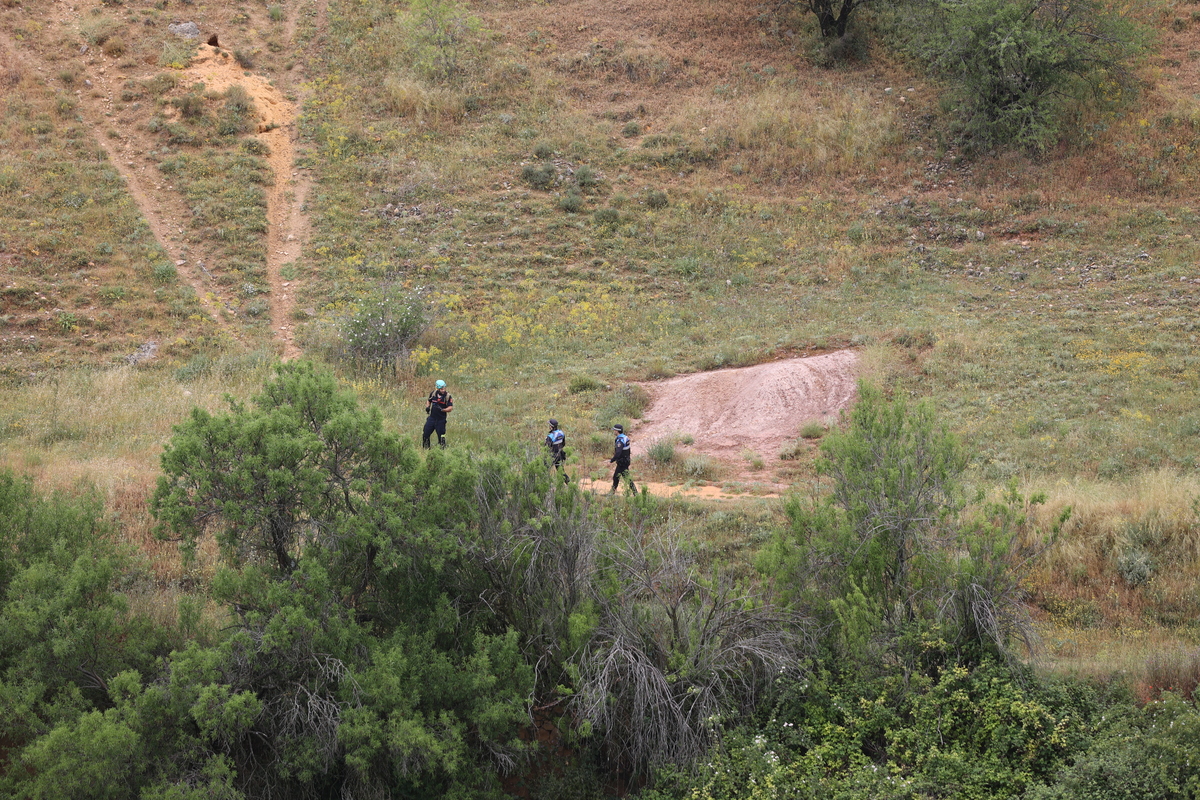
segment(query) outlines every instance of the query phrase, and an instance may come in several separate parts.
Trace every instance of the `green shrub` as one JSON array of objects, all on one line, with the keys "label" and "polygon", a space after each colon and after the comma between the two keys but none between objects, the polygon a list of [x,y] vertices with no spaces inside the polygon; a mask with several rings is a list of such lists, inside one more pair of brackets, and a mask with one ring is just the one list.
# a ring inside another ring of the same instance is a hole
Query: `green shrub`
[{"label": "green shrub", "polygon": [[532,153],[535,158],[541,161],[546,161],[552,158],[554,153],[554,147],[549,143],[544,141],[536,143],[533,148]]},{"label": "green shrub", "polygon": [[557,181],[557,172],[553,163],[546,162],[541,164],[528,164],[523,167],[521,173],[521,179],[533,188],[546,190]]},{"label": "green shrub", "polygon": [[573,175],[576,183],[581,189],[586,190],[593,188],[599,183],[599,179],[594,170],[590,166],[584,165],[578,168]]},{"label": "green shrub", "polygon": [[622,129],[622,135],[626,138],[636,137],[642,133],[642,126],[636,121],[628,121]]},{"label": "green shrub", "polygon": [[177,277],[177,271],[175,265],[168,262],[162,262],[153,266],[152,273],[153,280],[157,283],[162,284],[167,284],[175,281]]},{"label": "green shrub", "polygon": [[645,202],[648,207],[656,210],[665,208],[669,205],[668,197],[665,191],[654,189],[646,192],[645,197]]},{"label": "green shrub", "polygon": [[679,469],[680,473],[687,479],[706,481],[712,481],[718,479],[720,470],[716,462],[708,456],[701,454],[692,454],[683,459]]},{"label": "green shrub", "polygon": [[394,368],[397,360],[406,356],[411,346],[426,329],[430,322],[426,305],[420,294],[394,288],[361,303],[356,310],[345,319],[341,327],[341,348],[339,354],[342,359],[357,366],[372,368]]},{"label": "green shrub", "polygon": [[598,227],[611,230],[616,228],[620,223],[620,214],[617,209],[609,207],[595,210],[593,213],[593,218],[594,224]]},{"label": "green shrub", "polygon": [[595,417],[596,423],[601,427],[608,427],[625,419],[640,419],[644,411],[649,407],[651,400],[649,393],[641,386],[630,384],[613,391],[604,398],[604,403],[597,411]]},{"label": "green shrub", "polygon": [[577,394],[582,392],[598,390],[603,385],[598,381],[590,376],[584,375],[578,375],[571,378],[568,385],[568,391],[572,394]]},{"label": "green shrub", "polygon": [[560,197],[557,205],[560,210],[569,213],[576,213],[583,209],[584,203],[584,199],[577,187],[573,187]]},{"label": "green shrub", "polygon": [[646,452],[648,458],[653,462],[660,465],[670,464],[675,458],[675,441],[670,437],[658,439],[651,443]]},{"label": "green shrub", "polygon": [[1146,37],[1128,17],[1111,10],[1104,4],[1090,0],[1066,4],[1036,3],[1026,6],[1002,0],[973,0],[948,6],[920,6],[931,13],[910,23],[910,49],[956,80],[948,106],[958,114],[961,132],[969,144],[982,148],[1007,145],[1041,150],[1055,142],[1084,106],[1101,106],[1134,96],[1136,89],[1131,67]]},{"label": "green shrub", "polygon": [[801,428],[799,434],[801,438],[812,440],[822,438],[828,431],[827,425],[819,421],[810,421]]}]

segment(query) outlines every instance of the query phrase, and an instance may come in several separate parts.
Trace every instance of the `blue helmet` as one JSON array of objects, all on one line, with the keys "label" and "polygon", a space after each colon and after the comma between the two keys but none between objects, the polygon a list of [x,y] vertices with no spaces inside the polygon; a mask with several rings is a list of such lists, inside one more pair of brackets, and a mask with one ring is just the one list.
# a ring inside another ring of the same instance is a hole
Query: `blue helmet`
[{"label": "blue helmet", "polygon": [[446,382],[440,379],[436,381],[435,385],[437,389],[444,389],[446,386]]}]

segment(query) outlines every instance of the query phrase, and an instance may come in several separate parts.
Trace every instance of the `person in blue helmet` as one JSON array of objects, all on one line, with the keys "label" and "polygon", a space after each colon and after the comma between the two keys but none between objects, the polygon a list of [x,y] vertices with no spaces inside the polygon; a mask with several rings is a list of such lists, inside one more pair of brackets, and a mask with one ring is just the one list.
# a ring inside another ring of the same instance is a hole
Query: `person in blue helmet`
[{"label": "person in blue helmet", "polygon": [[550,454],[552,466],[561,473],[565,483],[570,483],[570,478],[565,471],[564,464],[566,459],[565,448],[566,437],[560,427],[557,419],[551,418],[549,422],[549,432],[545,438],[544,442]]},{"label": "person in blue helmet", "polygon": [[439,446],[444,449],[447,445],[445,434],[448,413],[453,410],[453,399],[446,387],[446,381],[438,379],[436,382],[434,391],[430,393],[426,407],[427,419],[423,430],[422,447],[428,450],[431,446],[431,435],[436,431],[438,435]]},{"label": "person in blue helmet", "polygon": [[621,476],[625,474],[631,490],[637,492],[632,479],[628,474],[631,463],[631,440],[624,432],[622,424],[615,424],[612,429],[616,434],[614,441],[614,450],[613,457],[609,459],[609,463],[615,463],[615,468],[612,480],[612,487],[609,494],[615,494],[618,488]]}]

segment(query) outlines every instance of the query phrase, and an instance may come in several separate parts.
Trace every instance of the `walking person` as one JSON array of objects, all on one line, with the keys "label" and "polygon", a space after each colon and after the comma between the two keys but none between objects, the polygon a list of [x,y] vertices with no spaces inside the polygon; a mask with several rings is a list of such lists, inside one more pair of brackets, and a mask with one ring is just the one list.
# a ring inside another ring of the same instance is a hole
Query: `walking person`
[{"label": "walking person", "polygon": [[570,478],[565,471],[564,464],[566,459],[565,448],[566,435],[559,427],[559,422],[552,417],[549,421],[550,430],[545,439],[545,444],[549,451],[553,467],[561,473],[565,483],[570,483]]},{"label": "walking person", "polygon": [[453,410],[453,399],[446,387],[446,381],[438,379],[435,385],[435,389],[429,396],[426,407],[427,419],[423,430],[422,447],[428,450],[431,446],[431,434],[437,431],[439,446],[445,450],[447,444],[445,436],[447,417],[448,413]]},{"label": "walking person", "polygon": [[609,463],[616,463],[612,481],[612,488],[608,494],[615,494],[618,488],[621,476],[625,475],[631,490],[637,492],[632,479],[627,475],[631,462],[631,442],[629,438],[624,432],[622,425],[618,424],[613,426],[612,430],[616,432],[613,457],[609,459]]}]

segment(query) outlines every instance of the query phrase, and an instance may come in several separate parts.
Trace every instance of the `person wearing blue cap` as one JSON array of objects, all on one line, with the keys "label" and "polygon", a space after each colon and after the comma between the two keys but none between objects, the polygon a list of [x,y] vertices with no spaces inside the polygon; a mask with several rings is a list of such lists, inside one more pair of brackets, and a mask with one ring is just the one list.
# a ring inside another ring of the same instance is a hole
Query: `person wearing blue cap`
[{"label": "person wearing blue cap", "polygon": [[446,381],[438,379],[435,385],[435,389],[429,396],[426,407],[427,419],[423,430],[422,447],[428,450],[431,446],[430,438],[433,432],[437,431],[439,446],[444,449],[447,445],[445,436],[447,417],[448,413],[453,410],[453,399],[446,387]]}]

